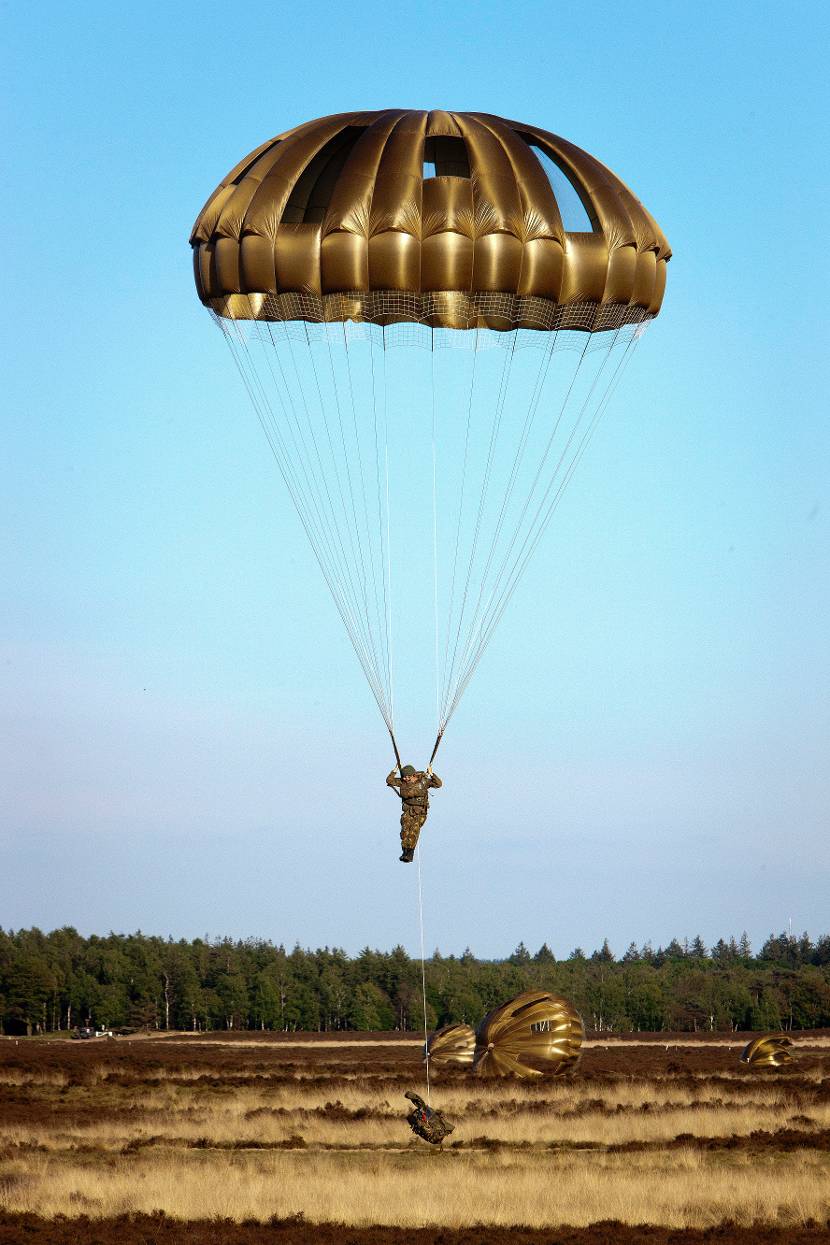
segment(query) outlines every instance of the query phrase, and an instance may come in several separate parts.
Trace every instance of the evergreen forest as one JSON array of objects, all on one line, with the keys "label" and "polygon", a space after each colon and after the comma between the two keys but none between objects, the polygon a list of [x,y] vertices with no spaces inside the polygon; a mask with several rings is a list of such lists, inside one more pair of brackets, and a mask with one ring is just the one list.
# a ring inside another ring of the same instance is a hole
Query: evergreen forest
[{"label": "evergreen forest", "polygon": [[[399,946],[387,952],[366,948],[354,957],[336,948],[290,950],[265,940],[172,940],[140,933],[85,937],[69,926],[46,934],[38,929],[0,931],[0,1033],[28,1035],[90,1027],[105,1030],[417,1031],[423,1028],[421,963]],[[594,1032],[795,1030],[830,1026],[830,934],[816,940],[784,933],[769,937],[755,955],[746,934],[706,947],[701,939],[672,941],[665,947],[631,945],[618,958],[606,942],[591,953],[577,947],[565,959],[557,959],[546,943],[534,953],[521,944],[504,960],[482,960],[467,948],[461,956],[433,953],[424,966],[429,1029],[459,1020],[476,1025],[489,1009],[528,988],[547,988],[571,1000]]]}]

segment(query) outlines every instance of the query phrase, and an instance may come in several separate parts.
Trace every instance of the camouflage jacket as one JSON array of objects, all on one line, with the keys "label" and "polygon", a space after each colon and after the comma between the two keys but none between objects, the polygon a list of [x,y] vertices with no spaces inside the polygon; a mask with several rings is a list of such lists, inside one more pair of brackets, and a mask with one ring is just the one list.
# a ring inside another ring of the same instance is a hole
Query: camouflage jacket
[{"label": "camouflage jacket", "polygon": [[404,785],[394,768],[387,777],[386,784],[397,791],[404,804],[424,808],[428,807],[429,800],[428,793],[431,788],[437,789],[442,786],[442,781],[434,774],[430,775],[425,772],[418,772],[414,783]]}]

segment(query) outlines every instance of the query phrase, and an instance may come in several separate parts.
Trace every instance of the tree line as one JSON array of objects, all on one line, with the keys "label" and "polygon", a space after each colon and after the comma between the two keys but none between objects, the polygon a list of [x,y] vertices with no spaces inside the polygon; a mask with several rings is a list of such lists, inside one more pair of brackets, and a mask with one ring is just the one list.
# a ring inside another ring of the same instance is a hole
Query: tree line
[{"label": "tree line", "polygon": [[[0,1033],[28,1035],[91,1026],[99,1029],[332,1031],[417,1030],[424,1028],[421,963],[399,946],[388,952],[366,948],[353,958],[336,948],[290,950],[265,940],[173,940],[137,933],[86,937],[66,926],[46,934],[38,929],[0,931]],[[579,947],[558,960],[546,943],[533,954],[522,943],[505,960],[479,960],[468,947],[461,956],[432,953],[425,966],[428,1029],[459,1020],[476,1025],[489,1009],[527,988],[544,988],[565,996],[578,1008],[588,1029],[601,1032],[773,1030],[830,1027],[830,934],[817,939],[785,933],[770,936],[755,955],[746,934],[707,947],[700,937],[657,947],[632,943],[618,959],[607,942],[589,954]]]}]

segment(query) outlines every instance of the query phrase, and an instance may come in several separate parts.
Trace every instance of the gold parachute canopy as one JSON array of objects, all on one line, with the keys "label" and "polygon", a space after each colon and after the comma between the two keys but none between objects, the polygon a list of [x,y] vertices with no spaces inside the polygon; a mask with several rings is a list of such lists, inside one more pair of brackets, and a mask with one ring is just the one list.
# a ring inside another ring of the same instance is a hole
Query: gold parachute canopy
[{"label": "gold parachute canopy", "polygon": [[427,1053],[429,1061],[440,1066],[448,1065],[457,1066],[471,1066],[474,1058],[476,1042],[476,1035],[471,1026],[461,1023],[456,1023],[445,1026],[431,1035],[427,1045]]},{"label": "gold parachute canopy", "polygon": [[[201,210],[190,236],[198,295],[228,347],[399,759],[398,730],[423,741],[424,760],[432,759],[648,325],[661,309],[671,248],[655,220],[620,179],[584,149],[535,126],[483,113],[387,109],[341,113],[297,126],[263,143],[229,172]],[[403,549],[429,550],[432,565],[414,560],[412,574],[433,585],[430,618],[393,588],[392,568]],[[404,686],[423,687],[419,643],[435,652],[435,723]],[[415,643],[402,652],[393,642],[403,626]]]},{"label": "gold parachute canopy", "polygon": [[749,1042],[743,1050],[740,1057],[741,1061],[755,1067],[779,1067],[792,1062],[793,1056],[791,1049],[793,1041],[784,1033],[770,1033],[758,1037]]},{"label": "gold parachute canopy", "polygon": [[489,1013],[478,1028],[475,1055],[475,1069],[480,1075],[493,1076],[513,1075],[526,1079],[561,1075],[576,1068],[580,1060],[584,1029],[580,1015],[566,999],[546,991],[533,990],[522,993]]},{"label": "gold parachute canopy", "polygon": [[[591,154],[543,129],[483,113],[387,109],[373,112],[347,112],[307,122],[266,141],[234,167],[208,199],[190,234],[199,299],[219,315],[232,319],[279,321],[369,321],[384,325],[412,320],[435,328],[556,329],[604,330],[644,322],[659,313],[671,251],[657,223],[625,184]],[[561,203],[574,192],[585,211],[579,229],[566,228]]]}]

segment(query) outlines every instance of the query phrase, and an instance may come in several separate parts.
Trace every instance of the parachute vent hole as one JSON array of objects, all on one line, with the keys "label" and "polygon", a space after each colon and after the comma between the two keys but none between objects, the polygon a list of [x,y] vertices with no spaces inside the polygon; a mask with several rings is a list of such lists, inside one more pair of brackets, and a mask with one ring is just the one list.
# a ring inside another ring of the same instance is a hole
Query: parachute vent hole
[{"label": "parachute vent hole", "polygon": [[589,200],[583,191],[576,184],[555,159],[533,136],[525,133],[518,134],[531,149],[542,167],[553,190],[564,228],[567,232],[576,233],[594,232],[598,227],[598,223]]},{"label": "parachute vent hole", "polygon": [[348,158],[367,127],[359,126],[347,126],[327,142],[317,153],[302,172],[292,190],[283,212],[281,224],[309,224],[322,222],[329,207],[336,182]]},{"label": "parachute vent hole", "polygon": [[450,136],[436,136],[425,139],[423,173],[424,180],[436,177],[449,177],[470,178],[470,165],[465,142],[462,138]]}]

